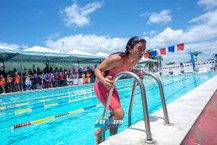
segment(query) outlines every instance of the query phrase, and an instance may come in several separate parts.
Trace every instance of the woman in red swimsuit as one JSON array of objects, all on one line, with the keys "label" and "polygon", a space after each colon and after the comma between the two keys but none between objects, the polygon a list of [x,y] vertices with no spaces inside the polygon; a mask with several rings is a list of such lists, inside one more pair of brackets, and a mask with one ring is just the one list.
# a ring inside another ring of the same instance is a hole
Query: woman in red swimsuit
[{"label": "woman in red swimsuit", "polygon": [[[132,71],[132,69],[140,60],[142,58],[146,48],[146,40],[141,38],[137,36],[133,36],[135,37],[130,38],[126,46],[126,51],[123,53],[116,53],[112,54],[100,64],[98,66],[95,70],[95,74],[97,78],[94,84],[94,88],[96,95],[102,104],[105,106],[108,96],[109,90],[114,87],[113,77],[119,73],[119,72],[126,71]],[[109,107],[109,109],[111,113],[111,117],[116,120],[122,120],[124,116],[124,112],[121,106],[120,99],[120,98],[116,89],[117,88],[114,88]],[[94,133],[96,137],[96,144],[100,143],[100,135],[101,129],[97,129]],[[111,129],[110,127],[110,135],[113,135],[117,133],[117,128],[112,127]]]}]

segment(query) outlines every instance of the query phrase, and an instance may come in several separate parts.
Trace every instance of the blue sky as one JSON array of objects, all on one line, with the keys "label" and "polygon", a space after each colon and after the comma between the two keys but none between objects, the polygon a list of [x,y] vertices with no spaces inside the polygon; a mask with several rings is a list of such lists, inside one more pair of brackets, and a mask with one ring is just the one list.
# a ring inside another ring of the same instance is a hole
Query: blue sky
[{"label": "blue sky", "polygon": [[150,0],[152,1],[144,0],[79,0],[75,1],[69,0],[24,0],[20,1],[16,0],[0,0],[0,45],[22,49],[30,48],[36,45],[58,50],[64,49],[64,53],[75,49],[96,54],[101,48],[102,52],[109,53],[117,51],[124,51],[127,40],[131,37],[135,35],[143,37],[147,40],[147,48],[157,50],[161,48],[179,44],[185,42],[185,51],[181,51],[164,56],[164,62],[174,61],[178,62],[183,61],[189,61],[190,58],[187,52],[192,51],[201,51],[202,53],[198,58],[199,62],[212,58],[213,53],[217,53],[217,0]]}]

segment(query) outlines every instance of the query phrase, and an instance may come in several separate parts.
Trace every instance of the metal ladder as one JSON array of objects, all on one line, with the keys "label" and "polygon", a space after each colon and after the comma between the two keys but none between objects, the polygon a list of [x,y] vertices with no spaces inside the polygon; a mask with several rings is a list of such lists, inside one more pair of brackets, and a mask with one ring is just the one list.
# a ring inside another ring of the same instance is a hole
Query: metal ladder
[{"label": "metal ladder", "polygon": [[[116,75],[113,80],[114,80],[114,84],[116,83],[118,79],[119,79],[123,76],[127,76],[133,78],[134,78],[133,90],[132,91],[131,97],[130,104],[128,112],[128,127],[132,126],[131,125],[131,116],[133,104],[135,91],[137,84],[139,85],[141,92],[142,101],[143,109],[144,119],[146,134],[146,140],[145,142],[149,144],[154,143],[154,142],[152,139],[150,127],[150,123],[148,114],[148,110],[146,94],[144,84],[143,84],[141,79],[135,73],[124,71],[125,72],[121,72]],[[165,98],[163,89],[162,84],[159,78],[151,74],[147,73],[143,73],[143,76],[148,76],[152,77],[157,81],[160,91],[161,99],[163,108],[164,118],[165,124],[169,124],[169,120],[167,110]],[[105,108],[104,109],[103,115],[103,119],[106,119],[109,106],[112,94],[114,88],[112,88],[109,92],[108,97]],[[101,141],[102,143],[105,139],[105,134],[106,128],[101,128]]]}]

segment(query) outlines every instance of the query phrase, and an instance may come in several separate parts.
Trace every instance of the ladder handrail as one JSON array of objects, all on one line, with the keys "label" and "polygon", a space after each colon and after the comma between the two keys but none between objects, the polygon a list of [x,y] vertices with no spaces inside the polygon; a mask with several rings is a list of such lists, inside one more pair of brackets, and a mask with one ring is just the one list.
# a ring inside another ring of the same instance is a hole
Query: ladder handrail
[{"label": "ladder handrail", "polygon": [[[164,120],[165,124],[170,124],[168,115],[168,111],[167,110],[165,98],[163,89],[162,84],[159,78],[154,75],[153,75],[149,73],[144,73],[141,75],[145,76],[146,76],[146,75],[151,77],[155,79],[157,81],[160,92],[161,99],[162,105],[164,116]],[[134,94],[136,87],[136,83],[138,83],[134,81],[133,90],[131,96],[131,97],[128,113],[128,127],[132,126],[131,125],[132,108],[133,106]]]},{"label": "ladder handrail", "polygon": [[152,74],[148,73],[145,72],[144,74],[143,72],[143,76],[147,75],[148,76],[152,77],[157,81],[160,92],[161,99],[162,105],[164,116],[164,120],[165,124],[170,124],[168,114],[166,103],[166,100],[164,94],[163,86],[159,78],[156,76]]},{"label": "ladder handrail", "polygon": [[[124,71],[125,72],[121,72],[116,75],[113,80],[114,80],[114,84],[115,84],[117,80],[123,76],[129,76],[135,79],[135,80],[138,84],[140,88],[141,92],[142,101],[143,109],[144,119],[146,134],[146,142],[149,143],[153,143],[154,141],[152,139],[150,127],[150,125],[148,113],[148,109],[146,96],[144,84],[143,85],[142,81],[135,73]],[[105,108],[104,109],[103,115],[103,119],[106,119],[107,114],[111,98],[112,94],[114,88],[112,88],[109,92],[108,97]],[[102,128],[101,133],[101,141],[102,143],[105,139],[105,134],[106,128]]]},{"label": "ladder handrail", "polygon": [[134,99],[135,92],[137,84],[136,80],[135,82],[134,80],[133,89],[132,90],[130,103],[128,111],[128,127],[132,126],[131,125],[131,121],[132,119],[131,118],[132,110]]}]

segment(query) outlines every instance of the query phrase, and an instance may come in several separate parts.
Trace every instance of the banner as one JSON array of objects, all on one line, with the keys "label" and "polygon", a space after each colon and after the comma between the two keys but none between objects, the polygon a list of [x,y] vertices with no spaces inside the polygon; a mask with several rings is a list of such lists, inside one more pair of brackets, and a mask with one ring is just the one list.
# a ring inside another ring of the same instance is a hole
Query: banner
[{"label": "banner", "polygon": [[175,52],[175,46],[169,46],[168,48],[168,52]]},{"label": "banner", "polygon": [[143,55],[144,58],[149,58],[150,57],[149,53],[145,52]]},{"label": "banner", "polygon": [[155,50],[151,52],[151,56],[157,56],[157,51]]},{"label": "banner", "polygon": [[166,55],[166,48],[162,48],[161,50],[160,48],[160,55]]},{"label": "banner", "polygon": [[177,50],[179,50],[183,51],[184,49],[184,43],[179,44],[177,46]]}]

